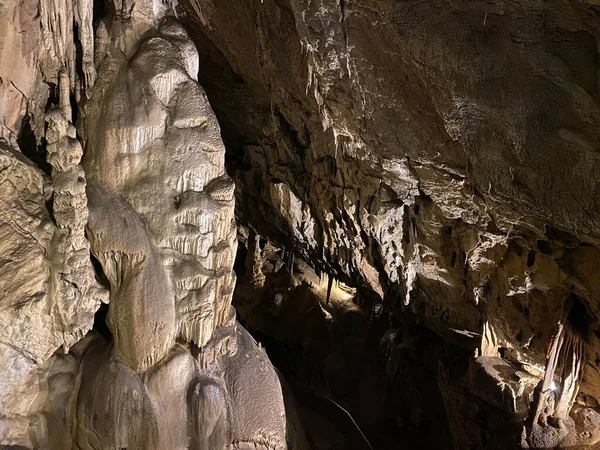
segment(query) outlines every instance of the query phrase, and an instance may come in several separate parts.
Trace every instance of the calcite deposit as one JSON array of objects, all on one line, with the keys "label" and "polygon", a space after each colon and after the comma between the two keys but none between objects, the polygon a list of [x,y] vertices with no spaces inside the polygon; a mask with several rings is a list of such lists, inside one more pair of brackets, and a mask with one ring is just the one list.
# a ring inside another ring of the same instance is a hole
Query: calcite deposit
[{"label": "calcite deposit", "polygon": [[[236,322],[231,300],[235,279],[233,268],[237,245],[233,183],[224,170],[225,151],[216,118],[198,81],[198,56],[195,46],[177,19],[172,6],[155,1],[118,5],[92,31],[92,4],[53,1],[40,3],[41,39],[47,50],[35,83],[53,83],[55,100],[28,120],[35,121],[41,113],[46,125],[32,134],[43,144],[27,151],[45,153],[49,175],[27,157],[12,123],[4,120],[6,138],[2,144],[2,260],[0,282],[2,286],[2,365],[0,446],[42,449],[269,449],[302,448],[305,442],[299,425],[289,431],[280,381],[267,356]],[[101,303],[108,303],[107,334],[91,330]],[[75,109],[80,116],[78,129],[74,124]],[[25,103],[35,101],[19,90]],[[12,13],[18,16],[21,6],[14,4]],[[83,51],[80,65],[75,49]],[[5,114],[19,114],[7,107]]]},{"label": "calcite deposit", "polygon": [[[5,0],[0,3],[0,448],[55,449],[176,449],[395,448],[597,448],[600,444],[600,91],[600,5],[597,0],[456,1],[452,0],[179,0]],[[262,340],[281,375],[256,339]]]}]

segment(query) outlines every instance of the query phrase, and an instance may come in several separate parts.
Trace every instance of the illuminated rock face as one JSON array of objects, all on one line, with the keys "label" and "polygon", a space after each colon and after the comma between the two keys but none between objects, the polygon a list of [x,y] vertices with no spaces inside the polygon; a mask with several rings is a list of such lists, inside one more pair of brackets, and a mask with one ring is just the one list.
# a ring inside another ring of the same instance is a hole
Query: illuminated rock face
[{"label": "illuminated rock face", "polygon": [[[168,6],[158,1],[121,5],[99,26],[95,62],[90,59],[91,6],[50,1],[42,9],[43,38],[55,63],[44,66],[49,70],[59,65],[56,76],[59,104],[46,111],[46,150],[51,176],[46,175],[19,151],[12,128],[3,129],[7,137],[0,148],[2,217],[0,221],[2,259],[0,282],[3,287],[0,353],[3,362],[0,389],[0,444],[38,448],[96,450],[121,447],[132,450],[261,448],[271,450],[288,448],[287,439],[302,446],[302,436],[288,436],[282,389],[269,359],[245,330],[237,325],[231,299],[235,281],[233,266],[237,244],[234,210],[234,186],[224,169],[225,152],[216,118],[197,79],[199,54]],[[75,16],[79,22],[83,47],[82,79],[77,83],[73,37],[54,29],[60,25],[67,32]],[[110,334],[103,338],[91,330],[100,302],[109,303],[106,321]],[[71,92],[86,95],[79,136],[72,122]],[[95,273],[90,256],[94,256],[101,268]],[[66,355],[55,353],[61,345]]]},{"label": "illuminated rock face", "polygon": [[[102,48],[98,66],[99,79],[82,113],[86,146],[84,167],[89,179],[90,219],[87,227],[93,253],[100,262],[112,288],[107,322],[113,337],[113,344],[98,343],[84,356],[81,383],[77,400],[75,439],[80,449],[122,448],[141,449],[189,448],[240,448],[247,444],[266,449],[286,449],[286,417],[278,379],[268,359],[244,330],[238,330],[230,298],[234,285],[233,264],[236,248],[233,183],[224,171],[224,148],[217,123],[204,92],[197,82],[198,54],[184,30],[173,17],[160,17],[160,5],[137,4],[128,17],[119,16],[106,30],[109,35],[117,28],[131,27],[136,30],[121,44]],[[144,7],[155,10],[155,21],[144,28],[137,23]]]},{"label": "illuminated rock face", "polygon": [[[597,0],[525,0],[516,5],[486,2],[315,0],[183,0],[103,1],[77,0],[2,0],[0,8],[0,445],[42,449],[191,449],[303,447],[302,437],[292,434],[278,378],[266,355],[236,321],[231,302],[236,281],[233,268],[237,248],[234,206],[248,253],[242,286],[238,286],[239,311],[254,328],[325,356],[313,363],[331,370],[332,392],[346,389],[351,411],[373,424],[368,436],[381,435],[392,422],[427,447],[485,448],[598,446],[600,442],[600,186],[596,180],[600,163],[599,36],[600,11]],[[391,404],[389,416],[377,416],[369,395],[376,391]],[[420,439],[435,439],[438,424],[448,431],[434,445]],[[380,365],[361,364],[370,357]]]},{"label": "illuminated rock face", "polygon": [[[101,78],[83,112],[83,131],[87,143],[84,167],[89,177],[97,182],[97,189],[121,197],[131,208],[132,221],[143,219],[138,230],[125,240],[133,252],[146,247],[153,260],[151,264],[160,266],[160,275],[152,268],[142,283],[150,292],[161,290],[161,295],[157,295],[156,319],[164,322],[167,351],[176,335],[201,347],[208,342],[216,328],[231,320],[230,300],[234,285],[233,264],[236,248],[236,232],[234,214],[234,186],[224,167],[224,147],[220,137],[220,130],[203,90],[197,83],[198,61],[197,51],[185,32],[175,19],[166,17],[154,28],[142,31],[150,34],[133,43],[134,52],[123,57],[122,49],[116,46],[104,49],[100,65]],[[109,264],[111,245],[98,242],[98,256],[105,266]],[[106,210],[98,213],[99,220],[104,220],[111,208],[104,206]],[[134,237],[147,235],[147,242],[137,244]],[[135,15],[119,25],[123,27],[135,20]],[[90,228],[92,236],[97,236],[92,222]],[[134,322],[137,312],[132,311],[130,319]],[[148,339],[155,331],[148,328]],[[160,352],[150,359],[163,357]],[[103,208],[104,201],[94,203]]]},{"label": "illuminated rock face", "polygon": [[[389,418],[402,426],[401,435],[414,434],[415,445],[441,449],[451,441],[456,448],[515,448],[524,439],[529,446],[597,445],[600,390],[600,282],[600,206],[596,179],[600,162],[600,118],[598,32],[600,13],[597,1],[525,1],[515,5],[481,2],[313,0],[249,2],[244,1],[182,0],[193,20],[185,21],[206,66],[199,76],[221,124],[236,190],[238,219],[286,254],[292,252],[317,271],[358,288],[366,303],[384,307],[380,326],[389,328],[382,345],[367,350],[384,353],[386,394],[393,392]],[[269,261],[247,262],[265,276],[264,290],[255,290],[235,307],[251,309],[254,327],[285,340],[297,337],[277,324],[299,303],[291,300],[320,289],[297,287],[295,293],[277,292],[273,282],[284,278]],[[548,372],[556,378],[553,394],[535,391]],[[566,327],[554,354],[558,367],[553,370],[547,350]],[[448,432],[439,442],[428,430],[449,423]],[[315,327],[316,308],[304,313],[304,324]],[[419,337],[428,342],[437,338],[440,348],[418,347]],[[559,323],[570,298],[575,306],[567,314],[569,325]],[[438,391],[439,410],[422,392]],[[284,299],[253,307],[270,293]],[[367,384],[363,380],[347,388],[347,397]],[[321,362],[324,367],[335,352],[334,345]],[[570,414],[566,413],[573,391],[577,391]],[[251,233],[247,252],[256,254]],[[299,263],[288,275],[301,277]],[[414,371],[405,353],[415,354]],[[327,342],[323,336],[312,348]]]}]

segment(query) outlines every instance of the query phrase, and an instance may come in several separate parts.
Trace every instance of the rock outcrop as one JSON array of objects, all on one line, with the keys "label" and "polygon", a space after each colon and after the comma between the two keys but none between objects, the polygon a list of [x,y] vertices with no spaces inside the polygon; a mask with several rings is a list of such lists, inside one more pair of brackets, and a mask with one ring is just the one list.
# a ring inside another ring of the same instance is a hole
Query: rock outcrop
[{"label": "rock outcrop", "polygon": [[[41,25],[40,44],[45,44],[47,56],[38,75],[30,84],[56,81],[54,96],[43,115],[47,127],[30,131],[44,145],[47,175],[19,149],[18,121],[6,121],[1,151],[2,253],[1,275],[2,293],[0,354],[2,362],[0,445],[19,448],[62,449],[266,449],[304,448],[301,426],[288,419],[279,378],[265,353],[236,321],[231,299],[235,281],[233,266],[237,247],[233,183],[224,170],[225,151],[216,119],[198,80],[198,56],[195,46],[177,20],[172,5],[156,0],[119,5],[96,26],[96,47],[94,52],[91,3],[40,2]],[[100,314],[100,303],[108,303],[105,327]],[[21,104],[34,104],[27,91],[21,92]],[[75,110],[81,117],[78,133],[73,123]],[[32,159],[38,150],[33,141],[28,151]],[[79,45],[82,52],[80,64],[76,55]],[[14,5],[14,14],[20,13],[20,5]]]},{"label": "rock outcrop", "polygon": [[[171,1],[5,0],[0,13],[0,446],[58,449],[304,448],[305,443],[294,411],[266,354],[237,322],[231,299],[247,326],[265,339],[292,382],[310,384],[347,408],[377,447],[392,448],[401,440],[429,448],[591,448],[600,445],[600,191],[597,176],[600,159],[600,4],[595,0],[566,0],[507,2],[304,0],[191,0]],[[300,402],[314,445],[349,443]],[[237,258],[238,288],[233,268],[239,239],[241,251]]]}]

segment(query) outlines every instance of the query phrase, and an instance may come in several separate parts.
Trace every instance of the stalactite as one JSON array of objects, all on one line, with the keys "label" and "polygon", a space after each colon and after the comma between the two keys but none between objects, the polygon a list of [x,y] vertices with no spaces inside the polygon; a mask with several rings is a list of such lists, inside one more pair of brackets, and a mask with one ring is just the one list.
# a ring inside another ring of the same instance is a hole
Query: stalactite
[{"label": "stalactite", "polygon": [[[377,345],[379,331],[393,335],[406,324],[406,339],[390,348],[389,368],[416,358],[414,374],[429,374],[425,386],[437,385],[457,448],[501,447],[482,433],[465,433],[461,407],[468,405],[468,420],[486,418],[492,430],[507,415],[512,426],[528,413],[539,428],[537,447],[556,442],[567,448],[564,432],[589,433],[600,396],[598,361],[585,361],[599,353],[600,326],[578,328],[570,302],[556,325],[554,314],[561,295],[570,288],[586,296],[589,316],[598,312],[598,191],[597,17],[591,0],[569,9],[557,2],[523,2],[517,9],[496,4],[478,7],[455,1],[450,8],[429,0],[412,3],[383,0],[375,6],[343,0],[272,2],[182,0],[176,13],[173,0],[0,0],[0,132],[11,144],[0,143],[0,447],[63,448],[42,440],[57,421],[73,416],[73,445],[98,448],[220,448],[258,442],[274,423],[284,445],[279,384],[247,394],[272,374],[269,363],[236,325],[231,302],[236,281],[232,269],[236,249],[233,205],[237,200],[240,220],[269,234],[266,249],[252,232],[241,289],[256,322],[275,320],[282,335],[285,314],[306,315],[313,323],[297,332],[303,348],[345,345],[338,337],[368,314],[346,301],[351,295],[337,277],[355,284],[362,296],[354,299],[359,308],[372,300],[368,340],[345,341],[355,352],[338,352],[341,359],[361,358],[363,345]],[[197,418],[210,413],[211,399],[203,385],[218,387],[223,423],[240,433],[219,445],[189,439],[191,418],[197,434],[216,427]],[[52,414],[40,403],[54,380],[75,376],[67,366],[76,367],[75,411],[61,402]],[[109,343],[90,331],[99,300],[106,299],[94,281],[88,240],[92,245],[96,274],[112,291],[106,318],[113,333]],[[407,376],[394,388],[389,409],[407,399],[423,385]],[[454,368],[464,364],[488,381],[475,389]],[[430,405],[414,408],[422,431],[431,417],[444,417]],[[453,363],[451,386],[430,365]],[[226,176],[223,136],[228,140],[228,165],[238,187]],[[482,25],[488,34],[484,48],[472,36]],[[24,421],[18,438],[10,423],[17,416]],[[287,242],[289,247],[276,255],[270,242]],[[342,369],[336,355],[321,366]],[[412,326],[427,339],[409,341]],[[534,402],[528,394],[541,377]],[[318,267],[319,285],[309,267]],[[541,342],[550,341],[546,359]],[[348,311],[352,320],[336,320]]]},{"label": "stalactite", "polygon": [[498,356],[498,338],[495,332],[493,325],[487,319],[483,326],[482,340],[480,350],[480,356]]},{"label": "stalactite", "polygon": [[78,32],[82,50],[82,70],[84,78],[83,87],[86,93],[93,87],[96,79],[96,72],[94,64],[94,34],[92,25],[93,17],[93,0],[76,0],[75,14],[75,18],[78,25]]},{"label": "stalactite", "polygon": [[[45,117],[48,124],[47,139],[48,162],[52,167],[52,177],[54,188],[53,213],[58,229],[54,239],[54,281],[58,307],[61,311],[64,323],[68,323],[87,309],[80,306],[87,302],[93,302],[92,309],[96,310],[101,302],[108,302],[108,293],[95,282],[93,269],[89,258],[90,248],[89,243],[85,236],[85,226],[88,219],[87,198],[85,190],[86,183],[84,171],[79,164],[83,153],[81,145],[77,139],[75,128],[71,122],[72,114],[70,99],[69,77],[65,69],[59,72],[60,105],[50,110]],[[63,346],[65,352],[91,328],[93,321],[88,320],[88,329],[71,331],[66,328]]]},{"label": "stalactite", "polygon": [[331,295],[333,284],[334,278],[332,274],[328,274],[328,284],[327,289],[326,304],[329,305]]},{"label": "stalactite", "polygon": [[44,42],[47,53],[46,60],[46,64],[54,69],[49,71],[56,73],[61,69],[65,70],[70,80],[74,81],[76,73],[75,66],[75,49],[73,23],[74,16],[73,5],[72,1],[66,0],[45,0],[40,2],[40,11],[42,30]]}]

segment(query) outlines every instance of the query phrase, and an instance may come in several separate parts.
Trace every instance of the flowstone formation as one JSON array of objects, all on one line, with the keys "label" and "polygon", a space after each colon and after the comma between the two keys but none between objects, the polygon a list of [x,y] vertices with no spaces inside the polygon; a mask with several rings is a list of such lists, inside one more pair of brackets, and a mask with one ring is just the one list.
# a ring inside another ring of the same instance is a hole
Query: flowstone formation
[{"label": "flowstone formation", "polygon": [[112,288],[107,321],[113,337],[112,344],[96,343],[84,357],[76,408],[75,442],[80,449],[120,448],[161,449],[196,448],[286,448],[286,417],[278,378],[267,358],[245,331],[237,327],[231,302],[234,280],[232,268],[236,247],[233,183],[224,171],[224,147],[220,139],[219,128],[205,95],[197,82],[198,58],[195,47],[175,18],[168,16],[166,6],[158,2],[138,2],[130,9],[118,9],[112,22],[107,22],[98,37],[109,43],[98,47],[98,82],[82,112],[85,147],[84,167],[89,180],[90,215],[88,234],[94,256],[98,259]]},{"label": "flowstone formation", "polygon": [[[50,57],[39,64],[54,83],[53,96],[43,114],[45,127],[34,126],[40,112],[25,89],[22,100],[4,105],[29,105],[32,135],[44,137],[45,162],[36,153],[35,142],[24,142],[15,129],[19,121],[6,114],[0,143],[0,448],[156,450],[175,449],[266,449],[304,448],[300,426],[288,417],[278,376],[265,353],[237,322],[230,302],[235,282],[233,263],[237,247],[233,182],[224,171],[224,150],[217,121],[197,78],[199,67],[197,49],[175,17],[172,5],[157,1],[118,4],[97,27],[95,52],[92,31],[92,4],[54,1],[40,3],[42,38]],[[20,145],[34,145],[29,154],[38,166],[19,150]],[[106,331],[103,316],[94,314],[107,302]],[[73,21],[79,29],[79,42],[72,42]],[[82,50],[81,66],[77,64],[76,47]],[[78,134],[73,116],[81,116]]]}]

